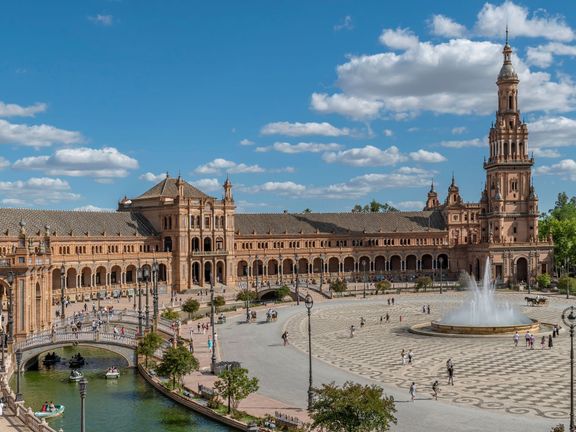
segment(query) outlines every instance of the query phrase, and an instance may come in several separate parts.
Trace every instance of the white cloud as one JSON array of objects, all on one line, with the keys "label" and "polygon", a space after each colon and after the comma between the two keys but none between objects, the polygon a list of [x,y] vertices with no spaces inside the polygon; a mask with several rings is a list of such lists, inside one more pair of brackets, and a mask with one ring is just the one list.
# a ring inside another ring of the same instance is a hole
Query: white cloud
[{"label": "white cloud", "polygon": [[101,149],[85,148],[70,148],[60,149],[49,156],[42,156],[26,157],[16,161],[13,165],[14,169],[37,170],[42,171],[49,175],[60,175],[77,177],[84,176],[100,178],[110,178],[125,177],[129,174],[129,170],[138,168],[138,162],[134,159],[120,152],[115,148],[109,147],[105,147]]},{"label": "white cloud", "polygon": [[56,143],[69,145],[83,142],[84,140],[82,136],[79,132],[60,129],[45,124],[37,125],[12,124],[5,120],[0,120],[0,144],[13,144],[26,146],[39,147],[49,146]]},{"label": "white cloud", "polygon": [[222,187],[218,179],[214,178],[206,178],[197,180],[191,182],[191,184],[203,191],[211,192],[215,192],[216,191],[221,190]]},{"label": "white cloud", "polygon": [[425,203],[421,201],[402,201],[397,203],[391,202],[390,204],[394,207],[400,210],[407,211],[417,211],[421,210],[425,207]]},{"label": "white cloud", "polygon": [[478,14],[475,29],[476,33],[486,36],[502,38],[506,25],[510,28],[512,37],[540,37],[552,40],[567,41],[573,40],[575,36],[574,31],[566,23],[562,16],[550,16],[544,9],[539,9],[530,16],[528,8],[516,4],[510,1],[506,1],[498,6],[486,2]]},{"label": "white cloud", "polygon": [[326,122],[319,123],[315,122],[301,123],[297,122],[293,123],[287,122],[276,122],[265,125],[260,132],[264,135],[276,135],[299,136],[312,135],[333,136],[345,136],[350,135],[350,130],[346,128],[338,128]]},{"label": "white cloud", "polygon": [[195,170],[196,173],[201,174],[217,174],[224,171],[225,172],[236,174],[243,173],[260,173],[265,172],[265,169],[256,164],[254,165],[247,165],[243,163],[238,163],[228,160],[221,158],[217,158],[212,161],[206,164],[198,166]]},{"label": "white cloud", "polygon": [[385,29],[382,33],[379,38],[380,43],[392,49],[401,50],[406,50],[417,47],[419,43],[418,37],[409,29],[396,28],[398,29]]},{"label": "white cloud", "polygon": [[383,106],[382,102],[368,100],[342,94],[337,94],[329,95],[322,93],[313,93],[311,99],[311,103],[310,107],[317,112],[325,114],[332,113],[339,114],[357,120],[368,119],[376,117],[379,111]]},{"label": "white cloud", "polygon": [[23,201],[23,197],[25,197],[26,204],[43,205],[65,201],[78,200],[81,196],[75,193],[70,192],[70,185],[66,181],[56,178],[49,178],[45,177],[37,178],[32,177],[26,180],[6,181],[0,181],[0,195],[3,203],[11,205],[20,205],[19,203]]},{"label": "white cloud", "polygon": [[552,42],[545,45],[540,45],[536,47],[528,47],[527,52],[527,63],[535,65],[544,68],[549,67],[553,61],[553,55],[557,55],[575,57],[576,55],[576,46],[568,45],[557,42]]},{"label": "white cloud", "polygon": [[155,174],[151,172],[147,172],[137,177],[141,180],[143,180],[151,182],[159,182],[166,178],[166,173]]},{"label": "white cloud", "polygon": [[461,127],[456,127],[452,128],[451,133],[454,135],[459,135],[465,133],[467,130],[467,128],[463,126]]},{"label": "white cloud", "polygon": [[348,16],[345,16],[342,22],[333,26],[335,31],[346,30],[352,30],[354,27],[351,16],[347,15]]},{"label": "white cloud", "polygon": [[383,133],[385,137],[390,137],[394,135],[394,132],[392,130],[388,129],[384,129]]},{"label": "white cloud", "polygon": [[555,175],[567,180],[576,181],[576,161],[572,159],[564,159],[558,163],[550,166],[543,166],[536,168],[535,173],[542,175]]},{"label": "white cloud", "polygon": [[5,158],[4,157],[0,157],[0,170],[1,170],[10,166],[10,162]]},{"label": "white cloud", "polygon": [[252,141],[248,139],[245,138],[240,141],[240,145],[244,146],[248,146],[256,144]]},{"label": "white cloud", "polygon": [[444,156],[437,152],[432,152],[421,149],[415,152],[411,152],[409,155],[411,159],[417,162],[437,163],[446,161],[447,160]]},{"label": "white cloud", "polygon": [[88,19],[94,23],[97,24],[108,27],[108,26],[112,26],[114,19],[112,15],[108,15],[98,14],[93,16],[89,16]]},{"label": "white cloud", "polygon": [[478,138],[466,140],[449,140],[440,142],[440,146],[448,148],[454,148],[461,149],[459,148],[478,147],[488,147],[488,144],[482,140]]},{"label": "white cloud", "polygon": [[90,204],[88,205],[81,206],[73,209],[75,211],[96,212],[113,212],[116,210],[109,208],[103,208]]},{"label": "white cloud", "polygon": [[392,146],[387,149],[383,150],[373,146],[369,145],[364,147],[334,152],[328,152],[323,155],[323,160],[329,163],[342,163],[348,165],[359,167],[376,166],[383,166],[392,165],[407,160],[406,156],[402,154],[396,146]]},{"label": "white cloud", "polygon": [[36,103],[33,105],[24,107],[16,104],[7,104],[3,102],[0,102],[0,117],[34,117],[38,113],[46,111],[47,105],[44,103]]},{"label": "white cloud", "polygon": [[466,32],[466,27],[454,21],[450,18],[442,15],[434,15],[429,23],[432,34],[437,36],[450,37],[459,37],[463,36]]},{"label": "white cloud", "polygon": [[548,149],[534,148],[532,152],[533,152],[534,156],[541,158],[557,158],[561,156],[559,152],[555,149]]},{"label": "white cloud", "polygon": [[576,145],[576,120],[562,116],[556,117],[543,117],[528,123],[529,137],[529,149],[542,148],[550,148],[572,146]]},{"label": "white cloud", "polygon": [[264,152],[275,151],[288,154],[303,153],[316,153],[328,151],[333,151],[343,149],[342,145],[335,143],[325,143],[303,142],[295,144],[291,144],[287,142],[275,142],[272,146],[262,147],[257,147],[256,152]]},{"label": "white cloud", "polygon": [[291,181],[279,182],[274,182],[270,181],[257,186],[247,187],[243,188],[244,191],[251,193],[267,192],[272,193],[276,193],[282,195],[299,195],[306,191],[306,186]]}]

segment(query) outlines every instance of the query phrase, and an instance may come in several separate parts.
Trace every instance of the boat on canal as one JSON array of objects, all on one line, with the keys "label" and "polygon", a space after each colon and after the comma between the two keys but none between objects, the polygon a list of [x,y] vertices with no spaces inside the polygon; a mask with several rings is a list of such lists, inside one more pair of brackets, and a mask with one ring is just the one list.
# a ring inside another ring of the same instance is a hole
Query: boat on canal
[{"label": "boat on canal", "polygon": [[63,413],[65,409],[64,405],[58,404],[60,405],[54,405],[55,409],[51,411],[50,410],[44,411],[40,411],[34,412],[34,415],[38,418],[49,418],[59,416]]},{"label": "boat on canal", "polygon": [[54,353],[48,353],[44,358],[42,363],[46,366],[51,366],[56,364],[60,362],[61,361],[61,357]]},{"label": "boat on canal", "polygon": [[115,367],[112,367],[108,368],[105,374],[106,379],[118,379],[120,374],[119,370]]},{"label": "boat on canal", "polygon": [[84,357],[79,353],[77,353],[77,354],[73,356],[71,360],[69,362],[69,367],[75,369],[84,366],[86,362],[85,361]]},{"label": "boat on canal", "polygon": [[73,369],[70,374],[69,376],[69,380],[72,382],[76,382],[80,381],[84,377],[82,373],[76,369]]}]

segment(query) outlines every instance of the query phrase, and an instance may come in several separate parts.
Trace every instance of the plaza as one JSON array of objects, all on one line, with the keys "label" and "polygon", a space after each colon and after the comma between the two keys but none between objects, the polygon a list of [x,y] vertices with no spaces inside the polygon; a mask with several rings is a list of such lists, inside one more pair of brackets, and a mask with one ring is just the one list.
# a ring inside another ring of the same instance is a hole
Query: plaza
[{"label": "plaza", "polygon": [[[347,380],[382,386],[397,402],[399,424],[392,430],[405,431],[546,431],[558,423],[565,422],[569,414],[569,339],[565,330],[555,339],[553,349],[540,349],[540,335],[536,335],[535,350],[525,349],[523,335],[516,349],[511,336],[470,338],[421,336],[409,332],[410,326],[437,319],[462,301],[466,293],[449,291],[443,294],[425,293],[371,297],[367,300],[346,299],[315,303],[312,312],[312,325],[314,386],[335,381],[340,384]],[[259,377],[262,383],[261,392],[269,397],[304,408],[307,383],[307,320],[304,308],[290,307],[281,309],[278,324],[242,325],[242,317],[226,325],[220,333],[223,358],[237,360]],[[498,299],[519,306],[530,317],[549,323],[561,323],[562,309],[573,303],[562,296],[550,296],[550,305],[543,307],[526,307],[523,293],[498,293]],[[455,365],[455,386],[447,385],[446,362],[450,357]],[[401,365],[401,349],[414,351],[413,365]],[[438,402],[432,399],[431,385],[437,378],[441,384]],[[412,405],[408,392],[411,382],[417,383],[417,400]],[[283,347],[280,335],[284,329],[288,331],[290,347]],[[431,315],[422,313],[422,305],[431,305]],[[380,324],[380,317],[388,313],[391,321]],[[354,338],[349,337],[351,324],[357,328]],[[395,306],[389,306],[386,300],[395,297]],[[366,326],[360,327],[360,317],[366,319]]]}]

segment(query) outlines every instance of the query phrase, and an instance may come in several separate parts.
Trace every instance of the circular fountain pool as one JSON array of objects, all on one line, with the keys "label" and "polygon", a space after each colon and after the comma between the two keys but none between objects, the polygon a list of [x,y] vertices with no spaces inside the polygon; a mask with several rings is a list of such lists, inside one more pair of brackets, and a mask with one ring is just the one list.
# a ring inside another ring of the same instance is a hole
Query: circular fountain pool
[{"label": "circular fountain pool", "polygon": [[530,320],[530,323],[526,324],[500,325],[486,325],[446,324],[441,321],[435,321],[431,323],[431,331],[434,332],[448,334],[475,335],[512,334],[516,332],[523,333],[527,331],[533,333],[538,331],[540,327],[540,323],[536,320]]}]

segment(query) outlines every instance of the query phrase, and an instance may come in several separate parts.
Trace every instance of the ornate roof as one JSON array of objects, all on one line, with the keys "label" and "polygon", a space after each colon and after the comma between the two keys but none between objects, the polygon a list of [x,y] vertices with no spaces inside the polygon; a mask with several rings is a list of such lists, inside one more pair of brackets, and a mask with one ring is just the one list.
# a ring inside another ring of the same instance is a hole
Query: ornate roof
[{"label": "ornate roof", "polygon": [[288,213],[276,214],[235,214],[235,221],[236,229],[239,235],[266,234],[312,234],[316,233],[333,234],[368,233],[403,233],[437,231],[445,230],[445,223],[441,212],[437,210],[430,211],[406,212],[364,213],[314,213],[292,214]]},{"label": "ornate roof", "polygon": [[26,232],[30,235],[44,235],[47,225],[52,235],[63,236],[82,236],[86,235],[95,236],[153,236],[157,234],[151,224],[142,215],[131,212],[99,212],[77,211],[47,210],[19,209],[13,208],[0,208],[0,235],[18,235],[20,231],[20,221],[24,222]]},{"label": "ornate roof", "polygon": [[184,191],[184,198],[209,198],[209,196],[205,194],[179,177],[177,179],[166,176],[166,178],[136,198],[131,201],[143,199],[166,197],[175,198],[178,196],[178,191],[177,182],[180,181],[183,183]]}]

